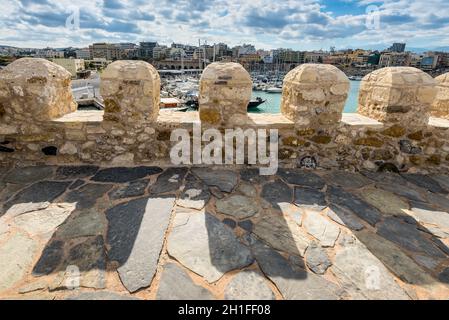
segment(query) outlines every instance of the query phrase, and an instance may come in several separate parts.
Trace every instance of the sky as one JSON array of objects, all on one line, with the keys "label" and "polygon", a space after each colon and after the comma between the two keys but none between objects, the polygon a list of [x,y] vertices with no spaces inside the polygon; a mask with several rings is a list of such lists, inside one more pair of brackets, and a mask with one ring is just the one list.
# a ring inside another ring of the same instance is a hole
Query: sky
[{"label": "sky", "polygon": [[224,42],[232,46],[250,42],[260,49],[291,48],[298,50],[327,50],[334,45],[337,49],[352,48],[370,48],[377,49],[388,46],[395,42],[406,42],[408,47],[427,48],[449,46],[449,0],[271,0],[72,0],[2,0],[0,15],[0,44],[21,47],[84,47],[94,42],[125,42],[156,41],[162,44],[181,43],[198,44],[198,39],[209,44]]}]

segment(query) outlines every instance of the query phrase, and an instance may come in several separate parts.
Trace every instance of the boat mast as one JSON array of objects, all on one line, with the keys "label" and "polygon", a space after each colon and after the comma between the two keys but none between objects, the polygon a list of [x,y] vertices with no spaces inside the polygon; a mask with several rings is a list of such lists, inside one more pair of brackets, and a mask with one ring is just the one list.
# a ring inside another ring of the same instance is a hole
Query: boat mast
[{"label": "boat mast", "polygon": [[204,67],[206,67],[206,50],[207,40],[206,40],[204,45],[203,46],[203,55],[204,63]]},{"label": "boat mast", "polygon": [[199,45],[198,50],[198,54],[199,70],[201,70],[202,69],[201,64],[201,59],[200,55],[201,49],[201,40],[199,39],[198,41]]}]

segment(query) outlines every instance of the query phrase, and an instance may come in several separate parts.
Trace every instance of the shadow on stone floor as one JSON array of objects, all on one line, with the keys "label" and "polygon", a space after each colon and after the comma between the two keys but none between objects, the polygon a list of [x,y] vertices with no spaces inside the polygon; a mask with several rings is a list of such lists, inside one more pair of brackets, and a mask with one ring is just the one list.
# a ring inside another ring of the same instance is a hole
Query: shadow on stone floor
[{"label": "shadow on stone floor", "polygon": [[[232,230],[212,214],[196,215],[192,223],[203,224],[206,236],[207,253],[214,271],[195,270],[195,261],[184,262],[175,253],[175,258],[190,269],[213,282],[229,271],[246,267],[256,261],[264,274],[271,279],[287,298],[306,298],[322,296],[331,299],[339,297],[338,289],[333,283],[305,270],[305,257],[310,244],[292,225],[299,218],[291,208],[297,205],[318,209],[330,207],[341,223],[349,227],[360,242],[392,272],[407,283],[421,285],[447,281],[446,277],[439,280],[434,276],[422,275],[423,262],[429,263],[428,270],[432,270],[429,261],[433,259],[440,261],[448,259],[449,249],[435,234],[435,230],[430,230],[418,221],[424,219],[405,214],[386,215],[373,205],[363,200],[357,190],[365,186],[359,186],[354,190],[321,178],[316,174],[299,170],[280,170],[277,176],[267,179],[258,175],[258,169],[242,170],[233,187],[226,186],[222,192],[225,199],[235,194],[245,195],[237,188],[239,181],[260,186],[261,192],[260,196],[266,203],[260,203],[260,215],[250,227],[241,227],[247,231],[241,239],[237,238]],[[104,283],[98,282],[109,264],[118,270],[121,280],[131,293],[150,285],[154,275],[173,207],[180,187],[186,180],[187,170],[183,168],[167,169],[152,186],[144,179],[161,172],[153,168],[121,173],[119,178],[107,179],[98,177],[99,168],[87,166],[63,176],[54,168],[43,167],[36,171],[34,179],[23,178],[21,186],[1,191],[10,195],[0,214],[22,215],[28,212],[44,210],[53,204],[69,202],[76,203],[76,207],[56,229],[48,241],[33,269],[33,274],[39,276],[66,271],[68,266],[75,265],[82,272],[99,271],[86,279],[85,287],[104,288]],[[401,180],[411,190],[423,190],[424,186],[447,199],[447,190],[428,180],[416,188]],[[128,188],[122,202],[112,206],[105,197],[122,188]],[[191,239],[191,243],[184,243],[188,256],[188,246],[195,246],[196,228],[183,230],[188,233],[178,239]],[[435,208],[424,202],[413,201],[409,206],[434,212]],[[217,187],[218,182],[199,176],[200,180],[209,188]],[[136,180],[146,190],[145,194],[128,190],[136,187]],[[377,229],[354,227],[354,221],[361,221]],[[312,230],[321,221],[317,216],[317,220],[307,226]],[[370,184],[380,183],[371,177]],[[304,287],[310,294],[303,297]],[[421,255],[419,267],[416,254]],[[10,188],[11,176],[6,180]],[[333,241],[327,237],[319,241]],[[246,219],[235,219],[238,223]]]},{"label": "shadow on stone floor", "polygon": [[[174,196],[161,196],[148,193],[149,177],[163,171],[155,167],[117,168],[112,171],[90,166],[78,167],[43,167],[23,172],[17,171],[5,178],[8,183],[19,181],[24,183],[8,190],[2,190],[2,197],[6,200],[0,215],[13,221],[27,217],[33,212],[37,213],[33,220],[27,221],[27,225],[35,223],[53,225],[45,221],[53,218],[56,209],[62,206],[70,207],[54,222],[53,229],[48,229],[46,234],[30,234],[44,240],[46,244],[32,270],[34,276],[43,276],[78,271],[82,280],[81,287],[104,288],[105,269],[111,265],[118,270],[123,281],[130,291],[136,291],[136,279],[149,285],[153,277],[161,249],[165,231],[168,225],[175,198]],[[117,206],[111,206],[111,199],[116,200]],[[39,179],[50,179],[47,181],[34,181]],[[139,259],[147,260],[142,263]]]}]

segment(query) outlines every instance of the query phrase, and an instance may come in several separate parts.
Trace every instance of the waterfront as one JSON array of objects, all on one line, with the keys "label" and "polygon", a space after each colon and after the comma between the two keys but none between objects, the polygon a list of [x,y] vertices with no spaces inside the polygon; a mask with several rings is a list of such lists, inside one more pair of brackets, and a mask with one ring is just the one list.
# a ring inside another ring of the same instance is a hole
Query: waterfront
[{"label": "waterfront", "polygon": [[[280,113],[280,108],[282,93],[267,93],[263,91],[257,91],[253,90],[253,98],[260,97],[267,102],[261,105],[256,109],[251,110],[250,112],[255,113]],[[351,81],[351,86],[349,94],[348,99],[345,106],[344,112],[348,113],[352,113],[356,112],[358,100],[358,94],[360,86],[361,81]]]}]

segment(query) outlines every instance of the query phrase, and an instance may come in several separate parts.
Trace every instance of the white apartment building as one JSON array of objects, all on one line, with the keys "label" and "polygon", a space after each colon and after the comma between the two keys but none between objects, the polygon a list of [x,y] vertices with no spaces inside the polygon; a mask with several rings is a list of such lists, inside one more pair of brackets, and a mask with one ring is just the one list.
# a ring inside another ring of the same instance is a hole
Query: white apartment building
[{"label": "white apartment building", "polygon": [[77,72],[84,70],[85,70],[85,61],[82,59],[61,59],[57,58],[52,60],[54,63],[63,67],[67,70],[72,74],[72,77],[76,78],[77,74]]}]

